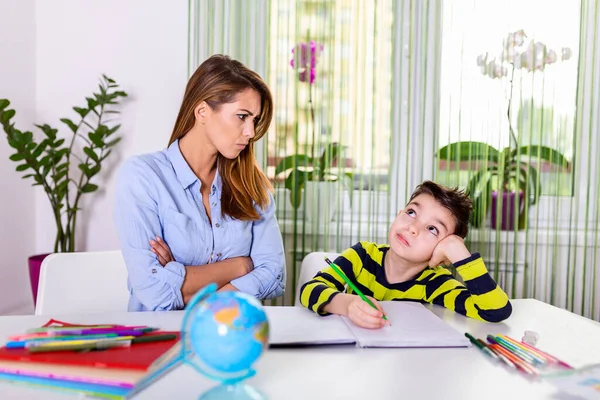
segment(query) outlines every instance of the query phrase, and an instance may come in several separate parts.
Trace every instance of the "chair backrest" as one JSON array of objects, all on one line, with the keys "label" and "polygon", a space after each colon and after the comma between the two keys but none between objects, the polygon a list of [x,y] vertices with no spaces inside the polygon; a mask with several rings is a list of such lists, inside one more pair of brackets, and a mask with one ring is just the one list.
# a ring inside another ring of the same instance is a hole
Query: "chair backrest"
[{"label": "chair backrest", "polygon": [[301,306],[300,301],[300,290],[303,285],[310,280],[321,270],[327,266],[327,265],[324,259],[326,257],[333,261],[340,255],[339,253],[325,252],[311,252],[306,255],[301,263],[300,274],[297,282],[294,306]]},{"label": "chair backrest", "polygon": [[51,254],[42,261],[35,314],[38,315],[76,313],[88,313],[118,311],[126,311],[129,299],[129,293],[127,287],[128,272],[121,251],[63,253]]}]

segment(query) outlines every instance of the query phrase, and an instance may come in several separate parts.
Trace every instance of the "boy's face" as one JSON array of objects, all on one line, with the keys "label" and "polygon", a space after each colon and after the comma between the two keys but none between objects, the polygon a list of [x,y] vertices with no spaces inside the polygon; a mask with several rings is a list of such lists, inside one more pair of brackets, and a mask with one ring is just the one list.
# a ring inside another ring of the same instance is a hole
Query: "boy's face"
[{"label": "boy's face", "polygon": [[454,233],[456,226],[455,219],[450,210],[444,207],[429,194],[421,194],[416,197],[400,211],[392,224],[388,233],[388,240],[392,251],[401,258],[414,263],[421,263],[429,261],[437,244],[446,237]]}]

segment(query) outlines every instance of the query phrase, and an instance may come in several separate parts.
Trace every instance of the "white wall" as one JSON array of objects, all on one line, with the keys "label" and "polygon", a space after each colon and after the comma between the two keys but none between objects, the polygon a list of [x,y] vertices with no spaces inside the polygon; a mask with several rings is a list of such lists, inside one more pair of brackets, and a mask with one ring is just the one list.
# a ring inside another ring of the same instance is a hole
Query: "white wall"
[{"label": "white wall", "polygon": [[[159,150],[166,146],[176,116],[187,79],[187,53],[188,1],[140,0],[105,0],[101,2],[84,2],[77,0],[0,0],[0,98],[9,98],[17,112],[16,122],[22,130],[33,130],[33,123],[47,123],[66,135],[67,131],[58,119],[65,117],[76,119],[71,107],[83,104],[96,88],[102,72],[116,80],[130,96],[121,109],[122,141],[113,153],[96,183],[102,189],[86,198],[79,219],[77,250],[105,250],[119,248],[112,218],[115,172],[119,164],[130,155]],[[33,311],[26,258],[32,254],[52,252],[54,242],[55,228],[47,198],[38,188],[33,188],[14,171],[16,164],[8,159],[11,152],[2,132],[0,142],[0,184],[3,192],[0,201],[0,314],[29,312]]]},{"label": "white wall", "polygon": [[[33,254],[35,249],[35,212],[34,191],[30,181],[20,179],[21,173],[14,172],[17,164],[7,158],[14,152],[8,145],[4,131],[0,129],[0,186],[2,193],[0,200],[0,314],[28,312],[32,310],[32,298],[29,283],[27,264],[27,257]],[[35,2],[31,0],[0,0],[0,98],[8,98],[11,102],[11,107],[17,111],[15,119],[17,127],[21,130],[31,130],[34,117],[35,79]]]},{"label": "white wall", "polygon": [[[130,96],[122,108],[120,133],[124,139],[107,160],[108,164],[95,183],[101,187],[99,191],[87,196],[83,211],[78,218],[78,236],[77,251],[118,249],[118,242],[112,219],[115,173],[118,166],[125,158],[133,154],[155,151],[166,147],[181,100],[187,79],[187,51],[188,1],[140,0],[105,0],[98,2],[71,0],[37,0],[36,7],[36,119],[64,130],[60,118],[76,118],[71,106],[85,104],[85,100],[97,87],[98,80],[103,73],[117,81]],[[52,251],[55,229],[48,202],[42,192],[36,196],[37,219],[36,252]]]}]

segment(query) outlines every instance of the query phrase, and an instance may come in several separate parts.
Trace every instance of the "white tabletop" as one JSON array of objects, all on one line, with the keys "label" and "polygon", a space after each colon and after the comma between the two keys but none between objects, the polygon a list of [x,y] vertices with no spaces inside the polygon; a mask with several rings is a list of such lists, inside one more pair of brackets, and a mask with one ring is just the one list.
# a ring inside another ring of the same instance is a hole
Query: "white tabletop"
[{"label": "white tabletop", "polygon": [[[418,349],[363,349],[347,345],[287,349],[269,349],[256,364],[257,375],[247,381],[270,399],[394,399],[398,398],[415,399],[557,399],[571,400],[575,398],[559,392],[552,386],[542,381],[529,379],[522,374],[506,369],[485,356],[476,348]],[[600,362],[600,323],[576,315],[533,299],[512,300],[514,314],[506,321],[499,324],[481,323],[436,306],[430,306],[434,313],[461,332],[468,332],[483,339],[488,334],[504,334],[520,339],[526,329],[539,333],[538,346],[575,367]],[[138,395],[135,399],[197,399],[202,392],[216,384],[200,375],[191,367],[183,365]],[[166,330],[179,330],[183,312],[159,312],[155,313],[122,313],[52,316],[57,319],[75,323],[119,323],[158,326]],[[0,392],[5,399],[67,399],[75,396],[58,392],[42,391],[0,381]],[[0,340],[45,323],[49,318],[45,316],[0,316]]]}]

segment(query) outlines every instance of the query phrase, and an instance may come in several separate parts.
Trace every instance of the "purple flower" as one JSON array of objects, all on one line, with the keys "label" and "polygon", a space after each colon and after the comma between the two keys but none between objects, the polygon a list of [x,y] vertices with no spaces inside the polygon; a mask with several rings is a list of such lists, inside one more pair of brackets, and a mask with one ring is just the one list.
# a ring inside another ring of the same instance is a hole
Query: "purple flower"
[{"label": "purple flower", "polygon": [[[294,57],[291,59],[290,64],[292,68],[296,68],[295,62],[298,62],[297,70],[298,72],[298,77],[301,82],[306,82],[307,80],[310,84],[314,83],[316,76],[316,66],[318,57],[323,50],[323,45],[314,41],[310,41],[309,43],[303,42],[298,43],[292,50]],[[296,48],[298,51],[296,54]]]}]

